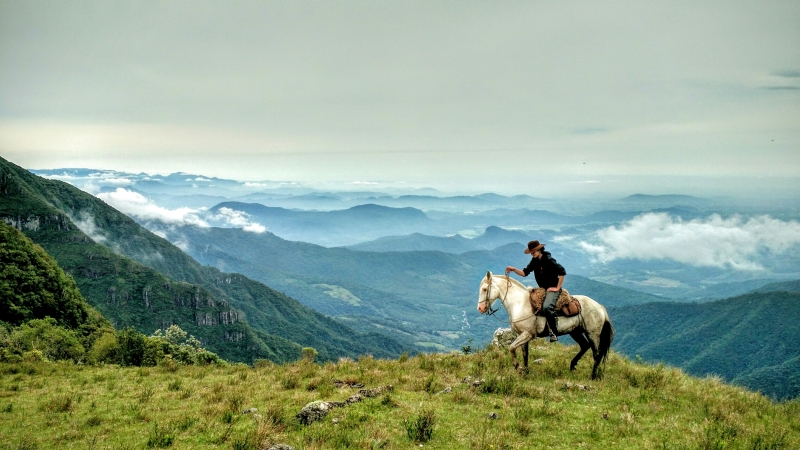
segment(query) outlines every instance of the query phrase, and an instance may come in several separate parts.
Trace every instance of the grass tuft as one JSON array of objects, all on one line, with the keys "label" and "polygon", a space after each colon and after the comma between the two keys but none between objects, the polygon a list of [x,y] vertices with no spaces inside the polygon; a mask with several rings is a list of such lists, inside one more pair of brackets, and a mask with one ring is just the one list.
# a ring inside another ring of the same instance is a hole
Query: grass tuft
[{"label": "grass tuft", "polygon": [[435,411],[432,409],[425,409],[417,416],[408,418],[403,422],[406,430],[407,436],[411,441],[418,443],[423,443],[429,441],[432,437],[437,418]]},{"label": "grass tuft", "polygon": [[162,427],[155,423],[148,437],[146,445],[151,448],[164,448],[172,446],[175,441],[175,433],[171,428],[166,426]]}]

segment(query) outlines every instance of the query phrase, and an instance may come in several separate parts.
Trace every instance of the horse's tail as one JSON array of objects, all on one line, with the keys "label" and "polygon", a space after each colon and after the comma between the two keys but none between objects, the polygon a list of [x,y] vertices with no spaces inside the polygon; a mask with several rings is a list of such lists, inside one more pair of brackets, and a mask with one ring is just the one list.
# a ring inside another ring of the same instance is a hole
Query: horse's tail
[{"label": "horse's tail", "polygon": [[600,361],[604,363],[607,360],[611,345],[614,335],[614,328],[610,321],[606,317],[600,336],[600,340],[598,348],[598,356],[600,357]]}]

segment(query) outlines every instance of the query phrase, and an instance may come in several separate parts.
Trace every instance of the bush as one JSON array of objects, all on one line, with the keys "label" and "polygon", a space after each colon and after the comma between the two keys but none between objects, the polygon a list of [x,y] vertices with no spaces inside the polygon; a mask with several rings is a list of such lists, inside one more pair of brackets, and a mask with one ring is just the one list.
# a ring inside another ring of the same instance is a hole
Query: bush
[{"label": "bush", "polygon": [[318,356],[318,352],[313,348],[309,347],[303,347],[301,353],[301,359],[308,362],[314,362],[315,358]]},{"label": "bush", "polygon": [[13,346],[24,352],[30,352],[36,350],[40,351],[46,360],[71,360],[77,362],[81,361],[85,354],[85,350],[74,331],[60,327],[54,319],[48,317],[44,319],[35,319],[23,324],[12,332],[9,338]]},{"label": "bush", "polygon": [[426,409],[421,412],[419,416],[404,421],[404,425],[406,429],[408,438],[414,442],[421,443],[426,442],[431,439],[436,421],[436,417],[435,412],[431,409]]},{"label": "bush", "polygon": [[121,356],[121,348],[116,333],[110,332],[104,332],[100,337],[95,340],[87,355],[87,361],[92,364],[108,363],[111,364],[120,362]]},{"label": "bush", "polygon": [[119,360],[121,364],[128,366],[141,366],[143,362],[145,351],[145,336],[130,326],[129,328],[121,330],[117,333],[117,339],[119,347]]}]

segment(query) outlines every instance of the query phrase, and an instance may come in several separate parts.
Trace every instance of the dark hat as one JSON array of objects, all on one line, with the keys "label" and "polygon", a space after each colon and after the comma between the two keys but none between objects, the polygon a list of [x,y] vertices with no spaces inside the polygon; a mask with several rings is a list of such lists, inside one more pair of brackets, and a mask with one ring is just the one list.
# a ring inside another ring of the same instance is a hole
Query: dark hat
[{"label": "dark hat", "polygon": [[540,244],[538,240],[534,240],[529,242],[528,241],[527,248],[524,252],[526,254],[531,254],[536,251],[541,249],[544,248],[545,244]]}]

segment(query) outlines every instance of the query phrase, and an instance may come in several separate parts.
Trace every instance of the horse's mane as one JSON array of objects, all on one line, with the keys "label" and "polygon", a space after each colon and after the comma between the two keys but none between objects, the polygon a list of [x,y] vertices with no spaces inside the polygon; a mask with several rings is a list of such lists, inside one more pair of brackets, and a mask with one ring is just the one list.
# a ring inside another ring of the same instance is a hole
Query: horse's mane
[{"label": "horse's mane", "polygon": [[529,288],[519,281],[506,275],[502,275],[492,274],[492,278],[496,277],[503,278],[508,280],[513,284],[520,288],[525,290],[529,290]]}]

